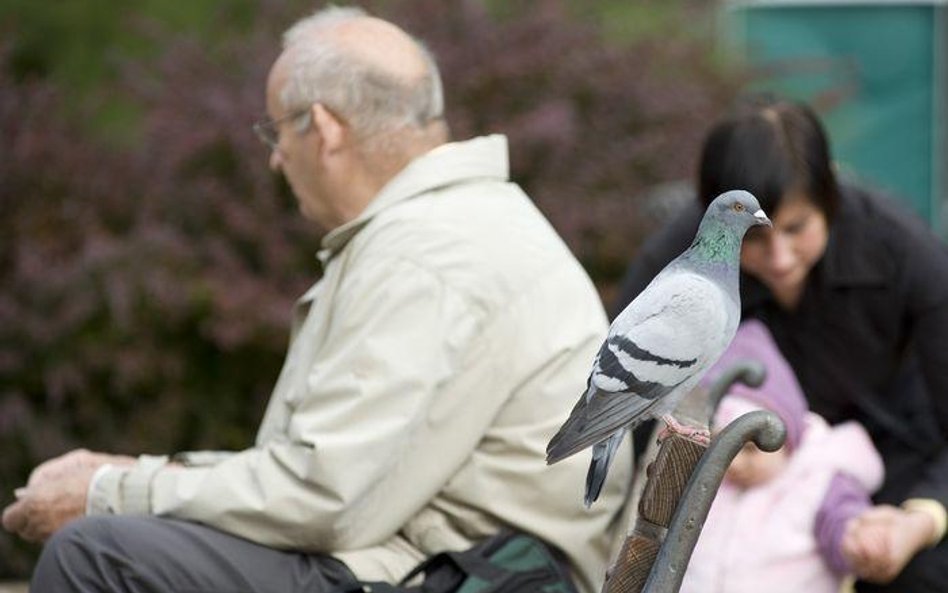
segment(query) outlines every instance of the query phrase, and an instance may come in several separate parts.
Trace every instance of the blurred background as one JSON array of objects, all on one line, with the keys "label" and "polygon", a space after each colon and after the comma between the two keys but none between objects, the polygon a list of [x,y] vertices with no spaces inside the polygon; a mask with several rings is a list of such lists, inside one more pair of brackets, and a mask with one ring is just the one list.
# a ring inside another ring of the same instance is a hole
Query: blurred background
[{"label": "blurred background", "polygon": [[[249,129],[264,113],[264,82],[284,27],[319,4],[297,0],[137,0],[0,0],[0,505],[6,505],[37,463],[78,446],[130,454],[203,448],[240,449],[250,445],[285,350],[290,305],[319,274],[315,255],[321,232],[301,220],[286,184],[267,169],[267,154]],[[742,89],[769,89],[811,101],[827,120],[840,166],[847,174],[887,189],[942,233],[946,216],[946,2],[717,2],[709,0],[382,0],[360,3],[426,40],[438,58],[446,84],[448,120],[457,139],[497,131],[510,137],[513,177],[527,190],[589,271],[609,307],[618,278],[644,238],[687,199],[701,138]],[[0,533],[0,581],[26,578],[39,549]]]}]

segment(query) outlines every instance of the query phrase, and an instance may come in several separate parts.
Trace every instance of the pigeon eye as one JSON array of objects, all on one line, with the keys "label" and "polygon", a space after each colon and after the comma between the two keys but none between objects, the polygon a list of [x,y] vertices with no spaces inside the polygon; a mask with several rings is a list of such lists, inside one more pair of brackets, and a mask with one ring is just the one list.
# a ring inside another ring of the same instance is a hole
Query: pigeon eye
[{"label": "pigeon eye", "polygon": [[737,212],[741,212],[745,211],[745,205],[739,202],[735,202],[733,206],[733,210]]}]

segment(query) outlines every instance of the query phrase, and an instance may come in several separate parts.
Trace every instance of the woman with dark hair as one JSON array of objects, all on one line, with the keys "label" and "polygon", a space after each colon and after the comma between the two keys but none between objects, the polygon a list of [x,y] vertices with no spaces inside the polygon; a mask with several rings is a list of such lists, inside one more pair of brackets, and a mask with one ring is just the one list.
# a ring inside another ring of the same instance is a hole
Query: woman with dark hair
[{"label": "woman with dark hair", "polygon": [[864,580],[857,585],[858,591],[948,592],[948,544],[944,543],[948,497],[948,251],[922,223],[901,211],[892,201],[862,188],[839,183],[833,170],[828,142],[818,117],[804,104],[762,97],[741,105],[733,114],[717,123],[706,137],[699,170],[698,199],[644,245],[626,273],[615,311],[619,311],[636,296],[664,265],[687,247],[706,204],[723,191],[742,188],[754,194],[775,225],[749,231],[741,253],[743,317],[763,320],[796,373],[812,410],[833,423],[854,419],[865,425],[884,460],[886,473],[884,484],[874,497],[876,506],[845,527],[854,534],[863,525],[883,526],[889,535],[886,550],[870,552],[851,545],[848,556],[855,573]]}]

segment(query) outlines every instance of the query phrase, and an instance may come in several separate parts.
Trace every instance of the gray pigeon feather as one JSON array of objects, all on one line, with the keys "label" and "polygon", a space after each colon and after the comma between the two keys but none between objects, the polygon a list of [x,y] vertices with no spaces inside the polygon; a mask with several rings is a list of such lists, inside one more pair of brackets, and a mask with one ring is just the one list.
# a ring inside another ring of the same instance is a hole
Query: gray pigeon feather
[{"label": "gray pigeon feather", "polygon": [[586,390],[563,425],[547,446],[547,463],[554,463],[593,445],[593,457],[587,477],[586,504],[591,504],[597,497],[605,481],[609,465],[627,430],[646,420],[670,413],[707,370],[721,355],[734,336],[740,318],[739,271],[740,246],[745,232],[753,226],[771,224],[752,194],[736,189],[719,196],[708,206],[692,245],[662,270],[636,299],[631,302],[614,321],[595,359]]}]

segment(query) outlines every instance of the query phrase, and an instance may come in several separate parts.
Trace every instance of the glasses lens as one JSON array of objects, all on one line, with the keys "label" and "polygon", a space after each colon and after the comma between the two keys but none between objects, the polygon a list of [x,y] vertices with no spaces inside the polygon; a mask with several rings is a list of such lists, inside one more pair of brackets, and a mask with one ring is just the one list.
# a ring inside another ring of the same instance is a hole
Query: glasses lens
[{"label": "glasses lens", "polygon": [[298,118],[308,113],[308,108],[304,108],[275,119],[266,119],[258,122],[253,125],[253,129],[260,140],[272,150],[276,150],[279,143],[279,131],[278,126],[280,122],[293,119]]}]

